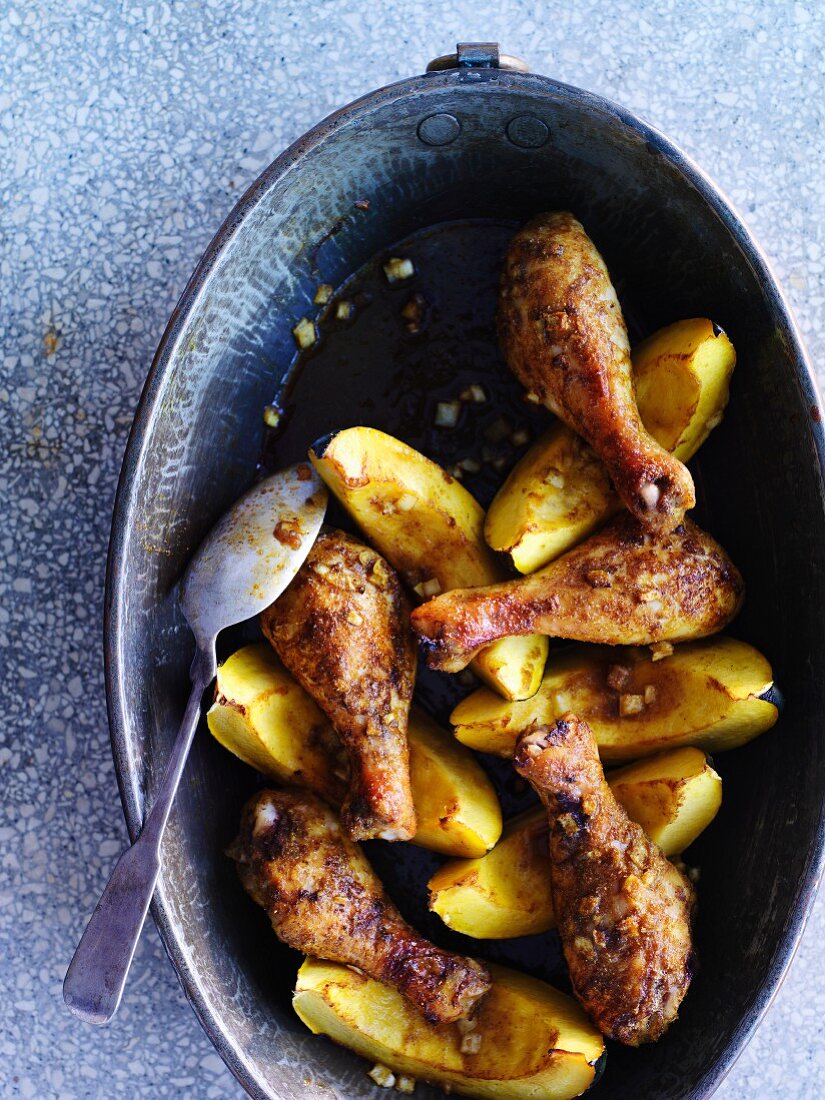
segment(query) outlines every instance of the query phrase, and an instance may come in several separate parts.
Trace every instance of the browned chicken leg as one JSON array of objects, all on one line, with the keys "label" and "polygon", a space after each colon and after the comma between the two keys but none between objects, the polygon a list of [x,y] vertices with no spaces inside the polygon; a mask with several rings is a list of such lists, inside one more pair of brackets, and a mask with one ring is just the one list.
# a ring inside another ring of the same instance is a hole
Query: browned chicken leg
[{"label": "browned chicken leg", "polygon": [[558,927],[574,990],[588,1014],[604,1034],[632,1046],[658,1039],[676,1017],[691,980],[693,960],[691,921],[695,897],[691,884],[619,805],[605,780],[592,732],[586,723],[570,713],[551,726],[525,732],[518,741],[514,762],[518,772],[532,784],[547,808],[550,828],[550,882]]},{"label": "browned chicken leg", "polygon": [[409,627],[409,606],[393,569],[369,547],[339,530],[321,533],[300,572],[281,596],[261,616],[262,630],[287,668],[329,717],[349,756],[351,768],[350,789],[342,807],[342,820],[351,839],[407,840],[415,836],[416,820],[410,785],[407,725],[415,675],[415,643]]},{"label": "browned chicken leg", "polygon": [[467,1018],[491,985],[486,968],[472,959],[445,952],[417,934],[400,916],[359,847],[344,835],[336,817],[322,802],[306,792],[265,790],[250,798],[243,811],[239,835],[227,853],[236,861],[242,883],[255,901],[267,911],[276,934],[291,947],[323,959],[356,966],[370,976],[396,988],[415,1005],[432,1024]]},{"label": "browned chicken leg", "polygon": [[449,591],[416,608],[411,618],[430,667],[454,673],[464,668],[479,650],[502,636],[542,634],[600,644],[643,645],[663,640],[678,641],[706,636],[721,630],[739,611],[745,590],[741,575],[718,543],[689,520],[669,534],[648,533],[626,512],[611,521],[592,537],[536,573],[497,585]]},{"label": "browned chicken leg", "polygon": [[606,466],[619,494],[632,513],[650,529],[672,530],[695,503],[694,483],[686,467],[657,443],[644,428],[636,406],[628,338],[619,303],[604,261],[578,221],[568,212],[542,214],[526,225],[511,242],[505,261],[500,290],[499,321],[500,339],[508,364],[536,402],[541,402],[585,438]]}]

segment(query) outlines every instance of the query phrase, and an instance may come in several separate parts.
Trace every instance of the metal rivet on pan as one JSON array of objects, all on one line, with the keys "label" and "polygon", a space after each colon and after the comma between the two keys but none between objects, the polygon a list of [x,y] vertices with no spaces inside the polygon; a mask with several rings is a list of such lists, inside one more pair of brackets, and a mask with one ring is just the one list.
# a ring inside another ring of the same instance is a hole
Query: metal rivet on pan
[{"label": "metal rivet on pan", "polygon": [[418,136],[421,141],[432,146],[439,146],[446,145],[454,141],[459,135],[461,131],[461,125],[456,117],[448,113],[436,113],[422,120],[418,127]]},{"label": "metal rivet on pan", "polygon": [[526,114],[511,119],[506,128],[506,135],[513,144],[523,148],[537,148],[542,146],[547,142],[549,135],[549,130],[546,124],[540,119],[532,115]]}]

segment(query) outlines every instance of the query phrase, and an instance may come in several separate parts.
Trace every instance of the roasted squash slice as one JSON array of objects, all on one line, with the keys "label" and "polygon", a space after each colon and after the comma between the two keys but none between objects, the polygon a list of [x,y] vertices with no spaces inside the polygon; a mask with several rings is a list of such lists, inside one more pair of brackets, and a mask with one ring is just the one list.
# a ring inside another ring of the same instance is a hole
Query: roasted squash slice
[{"label": "roasted squash slice", "polygon": [[778,707],[766,696],[773,684],[770,664],[754,647],[728,637],[718,636],[675,646],[672,654],[659,661],[648,647],[597,647],[578,645],[553,652],[539,692],[527,702],[506,702],[483,687],[463,700],[450,715],[457,739],[473,749],[509,757],[519,734],[534,722],[552,722],[569,710],[588,721],[596,737],[602,759],[609,763],[629,760],[688,743],[712,752],[738,747],[771,727],[778,717]]},{"label": "roasted squash slice", "polygon": [[346,791],[347,760],[342,746],[325,716],[310,697],[290,675],[267,642],[242,647],[218,668],[214,703],[207,713],[208,728],[218,742],[256,770],[281,783],[303,786],[334,804],[340,804]]},{"label": "roasted squash slice", "polygon": [[414,706],[411,713],[408,735],[410,750],[410,778],[418,825],[413,843],[449,855],[477,856],[491,849],[500,837],[503,825],[500,804],[490,781],[474,756],[422,710]]},{"label": "roasted squash slice", "polygon": [[[448,861],[431,879],[429,907],[454,931],[482,939],[503,939],[543,932],[555,926],[548,866],[547,812],[539,806],[509,821],[497,846],[481,859]],[[711,823],[721,805],[722,782],[702,751],[689,747],[672,750],[607,774],[610,786],[630,817],[639,823],[668,856],[680,853]]]},{"label": "roasted squash slice", "polygon": [[569,1100],[585,1091],[593,1082],[604,1049],[602,1037],[575,1001],[543,982],[497,965],[489,964],[494,986],[482,1001],[471,1032],[455,1024],[430,1025],[398,992],[348,967],[308,958],[298,972],[293,1002],[296,1013],[313,1033],[322,1033],[373,1062],[411,1078],[434,1083],[459,1094],[494,1100]]},{"label": "roasted squash slice", "polygon": [[[569,549],[622,506],[601,463],[581,439],[559,421],[544,434],[513,469],[491,505],[485,521],[485,536],[491,548],[508,554],[520,573],[533,572]],[[735,349],[726,335],[708,319],[698,318],[671,324],[637,346],[632,355],[637,402],[644,424],[658,441],[684,462],[689,460],[721,419],[727,403],[730,377],[735,365]]]},{"label": "roasted squash slice", "polygon": [[[280,782],[306,787],[338,806],[346,790],[347,762],[341,744],[321,710],[285,669],[269,645],[260,643],[242,647],[218,669],[215,702],[206,716],[209,729],[221,744],[260,772]],[[497,842],[502,828],[501,810],[494,789],[477,760],[425,713],[415,706],[410,715],[409,734],[411,783],[418,822],[414,843],[448,855],[470,857],[483,854]]]},{"label": "roasted squash slice", "polygon": [[[425,598],[450,589],[491,584],[507,578],[483,538],[484,512],[469,491],[434,462],[393,437],[370,427],[354,427],[339,432],[310,451],[310,458],[320,476],[375,546],[390,562],[414,592]],[[547,653],[547,639],[541,636],[504,638],[480,653],[473,664],[475,671],[495,690],[508,699],[527,699],[538,689]]]}]

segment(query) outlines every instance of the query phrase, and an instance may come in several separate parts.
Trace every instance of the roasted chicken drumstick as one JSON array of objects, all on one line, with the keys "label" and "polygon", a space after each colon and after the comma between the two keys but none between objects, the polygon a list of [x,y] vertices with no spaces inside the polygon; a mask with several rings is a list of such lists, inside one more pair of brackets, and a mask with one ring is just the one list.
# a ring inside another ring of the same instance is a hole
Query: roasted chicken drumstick
[{"label": "roasted chicken drumstick", "polygon": [[243,810],[239,834],[227,853],[236,861],[240,879],[251,897],[267,911],[276,934],[291,947],[324,959],[356,966],[370,976],[396,988],[416,1006],[431,1023],[443,1023],[468,1017],[492,983],[485,968],[474,960],[446,952],[419,936],[400,916],[359,847],[345,836],[335,815],[321,801],[306,792],[265,790],[250,798]]},{"label": "roasted chicken drumstick", "polygon": [[739,612],[745,587],[738,570],[715,540],[689,520],[669,534],[648,532],[626,512],[612,520],[596,534],[538,572],[504,583],[476,588],[451,590],[414,610],[411,620],[430,666],[453,673],[462,670],[479,650],[502,636],[542,634],[600,644],[641,645],[663,640],[678,641],[703,637],[719,631]]},{"label": "roasted chicken drumstick", "polygon": [[603,461],[621,498],[633,514],[650,529],[672,530],[695,503],[694,483],[686,467],[657,443],[645,429],[636,406],[628,337],[621,309],[604,261],[578,221],[568,212],[545,213],[531,221],[515,236],[508,249],[500,287],[499,320],[500,341],[508,364],[536,402],[541,402],[584,438]]},{"label": "roasted chicken drumstick", "polygon": [[350,789],[342,807],[342,821],[351,839],[407,840],[415,836],[416,820],[410,787],[407,724],[415,676],[415,643],[409,627],[409,607],[395,572],[375,551],[340,530],[321,533],[299,573],[281,596],[261,616],[262,630],[287,668],[329,717],[349,756],[351,768]]},{"label": "roasted chicken drumstick", "polygon": [[618,804],[604,777],[592,732],[586,723],[570,713],[551,726],[539,727],[520,736],[514,760],[517,770],[535,788],[547,809],[550,829],[550,882],[558,927],[575,994],[601,1032],[630,1046],[657,1040],[675,1018],[690,983],[693,960],[691,921],[695,898],[691,884]]}]

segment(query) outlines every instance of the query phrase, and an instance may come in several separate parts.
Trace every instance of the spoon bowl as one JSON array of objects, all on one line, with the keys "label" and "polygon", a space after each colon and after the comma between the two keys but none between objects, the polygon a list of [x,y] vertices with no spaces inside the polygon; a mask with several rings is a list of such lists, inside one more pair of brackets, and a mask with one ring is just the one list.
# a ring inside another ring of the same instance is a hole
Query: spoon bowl
[{"label": "spoon bowl", "polygon": [[223,629],[256,616],[276,599],[297,573],[318,533],[326,511],[327,491],[309,463],[299,463],[255,484],[222,516],[203,541],[187,568],[181,587],[181,607],[201,649]]}]

